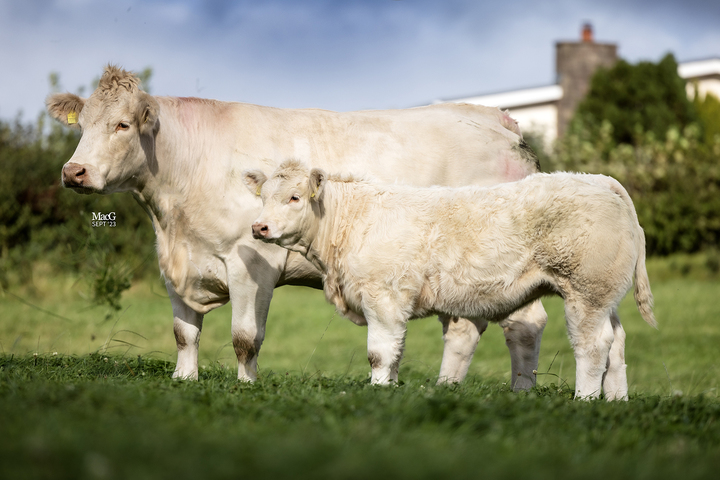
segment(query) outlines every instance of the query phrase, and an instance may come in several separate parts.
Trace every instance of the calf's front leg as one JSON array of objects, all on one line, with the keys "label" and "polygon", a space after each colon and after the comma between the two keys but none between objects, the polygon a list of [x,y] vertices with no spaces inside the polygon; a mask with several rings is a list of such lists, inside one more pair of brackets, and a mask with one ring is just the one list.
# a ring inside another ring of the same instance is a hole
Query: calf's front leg
[{"label": "calf's front leg", "polygon": [[398,371],[404,348],[407,325],[407,319],[397,316],[386,316],[380,317],[373,312],[365,310],[364,314],[368,325],[368,358],[371,368],[371,384],[378,384],[383,385],[398,381]]},{"label": "calf's front leg", "polygon": [[487,320],[477,319],[471,320],[459,317],[442,315],[438,318],[443,327],[443,335],[444,347],[440,371],[437,384],[447,384],[461,382],[466,376],[475,351],[482,334],[486,329],[488,324]]}]

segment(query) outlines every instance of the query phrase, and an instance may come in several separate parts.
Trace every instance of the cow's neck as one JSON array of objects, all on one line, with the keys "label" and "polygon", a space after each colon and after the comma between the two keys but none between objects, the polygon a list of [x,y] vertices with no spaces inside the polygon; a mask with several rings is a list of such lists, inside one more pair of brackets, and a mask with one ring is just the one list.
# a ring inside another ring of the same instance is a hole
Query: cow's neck
[{"label": "cow's neck", "polygon": [[203,136],[191,131],[192,126],[187,118],[187,112],[183,112],[182,102],[177,99],[158,97],[158,101],[161,105],[157,132],[151,147],[145,149],[147,156],[147,171],[138,187],[136,197],[150,215],[157,228],[165,229],[169,227],[168,223],[176,219],[186,207],[188,198],[192,195],[206,190],[204,184],[208,182],[205,171],[208,167],[207,158],[213,154],[208,151],[208,145],[203,143]]},{"label": "cow's neck", "polygon": [[[208,160],[216,157],[217,150],[225,146],[202,144],[213,133],[203,129],[212,129],[212,122],[207,114],[194,127],[194,132],[188,128],[189,122],[178,109],[175,101],[161,97],[157,100],[160,105],[159,125],[153,142],[143,147],[147,157],[146,166],[138,176],[134,196],[151,218],[157,239],[158,264],[164,276],[186,303],[198,311],[220,305],[227,301],[227,276],[220,259],[232,250],[233,241],[238,237],[237,229],[239,224],[228,220],[239,209],[237,200],[223,190],[227,187],[222,181],[227,169]],[[208,206],[212,206],[213,214],[208,215]]]}]

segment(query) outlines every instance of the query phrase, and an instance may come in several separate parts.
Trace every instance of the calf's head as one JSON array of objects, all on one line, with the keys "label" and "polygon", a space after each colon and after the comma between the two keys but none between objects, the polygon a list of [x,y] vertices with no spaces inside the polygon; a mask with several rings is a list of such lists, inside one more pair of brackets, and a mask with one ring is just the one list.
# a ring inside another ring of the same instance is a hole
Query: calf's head
[{"label": "calf's head", "polygon": [[70,93],[55,94],[48,97],[46,103],[49,114],[62,123],[81,130],[82,136],[75,152],[62,169],[62,184],[81,193],[109,193],[134,189],[138,176],[148,169],[148,162],[154,162],[153,154],[154,136],[158,122],[158,105],[155,99],[141,89],[139,79],[131,73],[113,66],[107,66],[97,88],[89,98],[85,99]]},{"label": "calf's head", "polygon": [[251,170],[243,172],[243,181],[252,193],[261,197],[263,204],[262,212],[252,226],[253,236],[258,239],[303,253],[316,234],[322,209],[321,200],[327,175],[320,169],[310,170],[299,161],[289,160],[283,163],[268,179],[260,170]]}]

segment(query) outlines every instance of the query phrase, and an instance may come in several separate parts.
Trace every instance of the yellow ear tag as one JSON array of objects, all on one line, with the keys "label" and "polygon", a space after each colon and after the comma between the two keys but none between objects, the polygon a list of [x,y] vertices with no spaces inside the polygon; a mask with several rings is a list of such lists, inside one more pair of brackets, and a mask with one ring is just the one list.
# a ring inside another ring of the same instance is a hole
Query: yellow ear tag
[{"label": "yellow ear tag", "polygon": [[77,122],[77,113],[73,111],[67,114],[67,123],[70,124],[76,124]]},{"label": "yellow ear tag", "polygon": [[261,188],[259,185],[256,190],[256,195],[259,196],[261,195]]},{"label": "yellow ear tag", "polygon": [[316,194],[314,193],[312,193],[311,196],[311,198],[314,198]]}]

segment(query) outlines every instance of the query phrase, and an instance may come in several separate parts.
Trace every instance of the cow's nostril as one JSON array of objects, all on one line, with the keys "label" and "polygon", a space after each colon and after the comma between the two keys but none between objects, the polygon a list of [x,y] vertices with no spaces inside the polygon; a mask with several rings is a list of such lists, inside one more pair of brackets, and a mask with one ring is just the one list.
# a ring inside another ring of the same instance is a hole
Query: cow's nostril
[{"label": "cow's nostril", "polygon": [[265,224],[256,223],[252,225],[253,236],[256,238],[268,238],[270,234],[269,225]]},{"label": "cow's nostril", "polygon": [[87,176],[89,171],[84,166],[74,163],[67,163],[62,170],[62,178],[64,186],[71,187],[80,187],[85,185],[88,180]]}]

